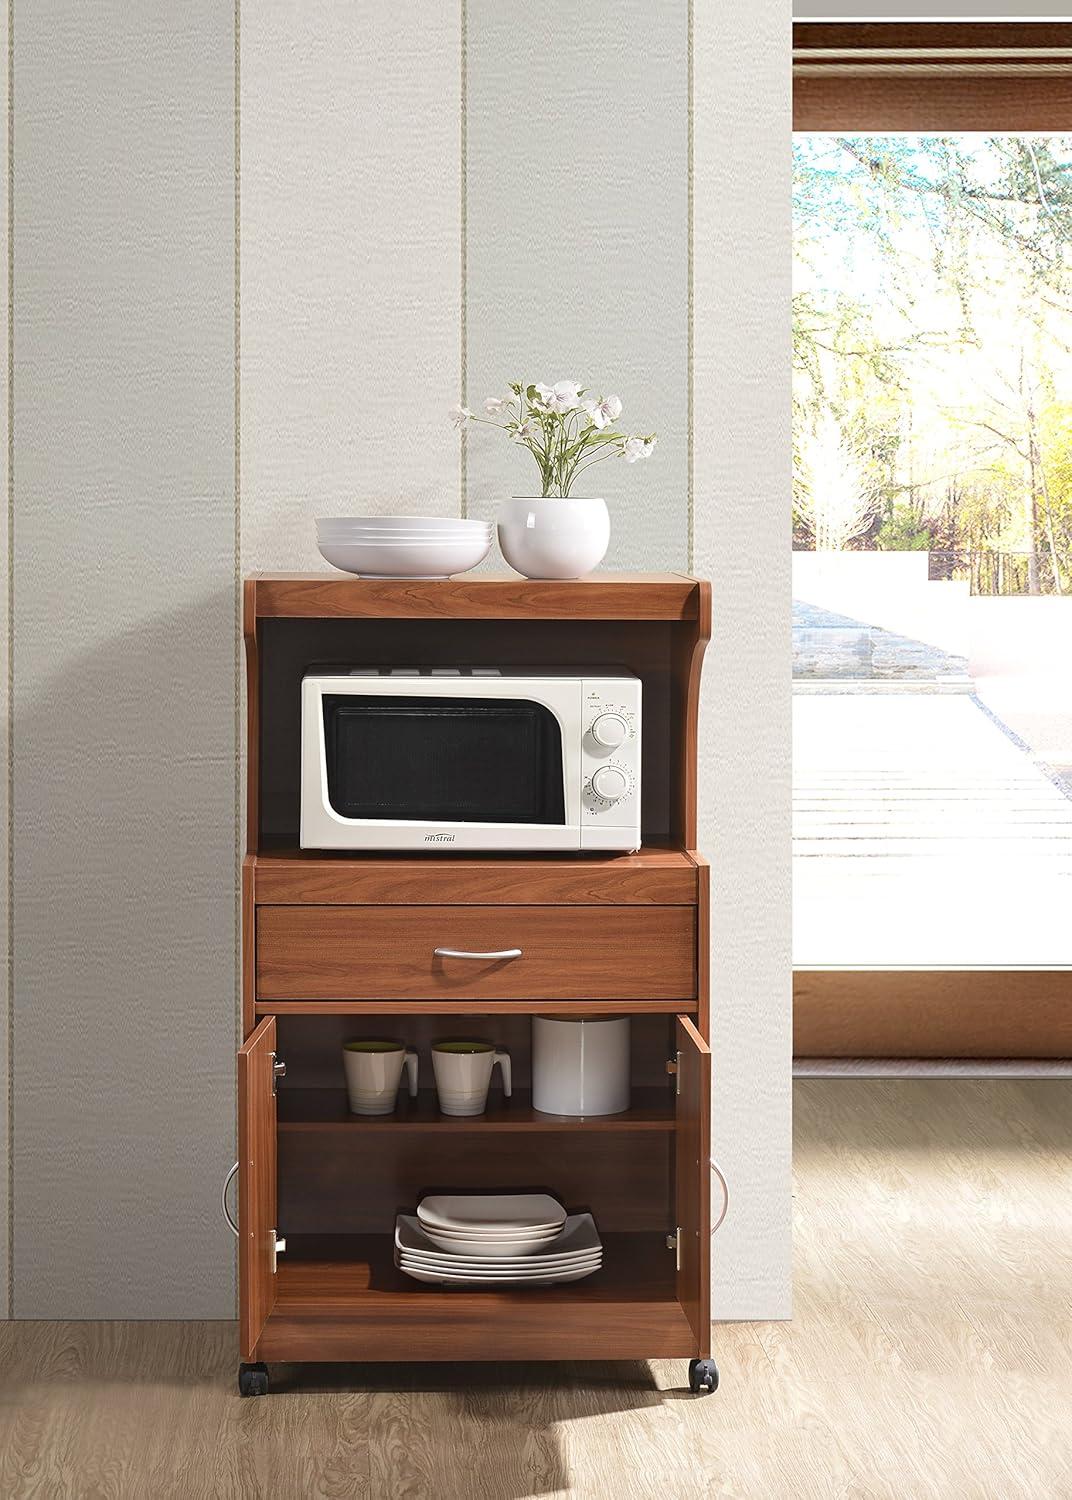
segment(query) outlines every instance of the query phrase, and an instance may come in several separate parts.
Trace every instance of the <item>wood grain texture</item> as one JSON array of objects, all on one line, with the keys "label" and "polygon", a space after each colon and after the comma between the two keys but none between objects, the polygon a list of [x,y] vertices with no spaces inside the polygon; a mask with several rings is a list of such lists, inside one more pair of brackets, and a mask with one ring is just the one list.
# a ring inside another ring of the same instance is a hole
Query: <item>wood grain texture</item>
[{"label": "wood grain texture", "polygon": [[597,1344],[605,1358],[665,1357],[691,1353],[695,1339],[673,1293],[673,1257],[658,1234],[605,1235],[605,1259],[601,1270],[585,1280],[556,1287],[517,1289],[438,1288],[414,1282],[393,1265],[391,1236],[290,1236],[285,1263],[281,1259],[277,1300],[258,1344],[258,1357],[274,1359],[350,1360],[391,1358],[403,1341],[418,1343],[423,1360],[544,1359],[560,1353],[564,1341],[584,1340]]},{"label": "wood grain texture", "polygon": [[335,573],[309,574],[254,574],[256,616],[261,618],[524,619],[684,620],[697,618],[699,589],[695,581],[679,574],[635,574],[606,572],[568,581],[524,579],[515,575],[469,575],[440,581],[368,580]]},{"label": "wood grain texture", "polygon": [[0,1326],[0,1491],[7,1500],[156,1495],[195,1500],[421,1497],[443,1500],[587,1500],[610,1495],[626,1500],[702,1495],[783,1500],[1064,1500],[1072,1467],[1072,1358],[1067,1171],[1072,1145],[1066,1083],[864,1083],[838,1080],[796,1084],[796,1296],[793,1322],[716,1324],[713,1346],[723,1380],[714,1398],[684,1397],[685,1359],[603,1363],[593,1342],[570,1363],[425,1364],[406,1339],[388,1364],[272,1365],[272,1396],[243,1403],[235,1393],[235,1332],[233,1323],[13,1323]]},{"label": "wood grain texture", "polygon": [[[630,1109],[613,1115],[580,1117],[551,1114],[533,1109],[530,1092],[514,1088],[511,1098],[492,1097],[482,1115],[471,1117],[443,1115],[434,1089],[420,1090],[416,1100],[401,1090],[394,1113],[382,1116],[363,1116],[351,1113],[345,1089],[315,1088],[281,1090],[278,1097],[278,1131],[316,1132],[335,1139],[335,1150],[343,1140],[354,1141],[367,1134],[414,1134],[483,1135],[487,1133],[556,1133],[561,1135],[602,1133],[671,1132],[675,1129],[672,1101],[666,1088],[632,1089]],[[480,1150],[476,1141],[469,1148]]]},{"label": "wood grain texture", "polygon": [[692,1014],[697,1010],[696,1000],[669,999],[659,1000],[624,1000],[620,998],[597,1000],[495,999],[481,998],[473,1000],[409,1000],[387,1001],[378,998],[373,1000],[256,1000],[255,1015],[324,1016],[383,1016],[387,1017],[508,1016],[540,1014],[576,1014],[579,1010],[592,1015],[613,1015],[623,1013],[648,1016],[672,1015],[681,1012]]},{"label": "wood grain texture", "polygon": [[711,1053],[706,1041],[687,1018],[679,1017],[676,1026],[677,1081],[675,1151],[675,1220],[679,1241],[676,1294],[693,1331],[697,1355],[709,1355],[711,1222],[710,1202],[711,1110]]},{"label": "wood grain texture", "polygon": [[411,1212],[423,1194],[434,1190],[468,1193],[490,1190],[551,1193],[575,1212],[592,1212],[601,1232],[649,1231],[662,1243],[673,1227],[672,1161],[673,1137],[665,1132],[622,1133],[575,1131],[567,1143],[558,1133],[489,1131],[476,1140],[447,1130],[422,1134],[380,1132],[364,1146],[357,1133],[342,1141],[306,1131],[278,1133],[278,1212],[281,1232],[287,1236],[306,1234],[384,1234],[392,1232],[397,1212]]},{"label": "wood grain texture", "polygon": [[897,970],[797,970],[794,974],[794,1056],[801,1057],[978,1058],[1072,1058],[1072,970]]},{"label": "wood grain texture", "polygon": [[245,723],[246,727],[245,783],[246,799],[246,853],[256,853],[259,841],[259,822],[261,754],[261,724],[260,651],[256,617],[256,587],[248,577],[243,584],[243,633],[246,679]]},{"label": "wood grain texture", "polygon": [[261,904],[419,905],[437,901],[448,887],[452,904],[505,905],[576,904],[587,905],[690,905],[697,897],[697,866],[691,855],[668,849],[645,849],[635,855],[538,856],[458,859],[337,857],[309,851],[269,851],[258,856],[255,866],[255,899]]},{"label": "wood grain texture", "polygon": [[[373,907],[264,907],[257,908],[257,994],[259,999],[450,999],[456,1001],[480,998],[571,999],[690,999],[696,994],[696,915],[692,907],[483,907],[471,906]],[[521,957],[499,961],[435,957],[437,946],[486,953],[521,948]]]},{"label": "wood grain texture", "polygon": [[[793,121],[795,130],[1050,132],[1067,130],[1072,64],[1053,55],[1072,46],[1072,25],[1055,23],[831,24],[801,22],[794,26]],[[919,56],[895,59],[866,54],[914,48]],[[1010,59],[1010,48],[1030,55]]]},{"label": "wood grain texture", "polygon": [[253,855],[245,855],[241,870],[241,947],[240,960],[241,966],[240,989],[241,1017],[241,1033],[244,1040],[254,1029],[256,993],[255,989],[256,971],[255,942],[255,871]]},{"label": "wood grain texture", "polygon": [[277,1146],[273,1067],[276,1043],[276,1024],[273,1018],[263,1019],[237,1053],[239,1162],[238,1195],[240,1309],[240,1347],[244,1358],[250,1358],[263,1325],[276,1300],[276,1278],[273,1267],[273,1234],[277,1227]]},{"label": "wood grain texture", "polygon": [[940,73],[918,76],[883,75],[794,77],[794,129],[801,131],[920,131],[1009,133],[1022,131],[1059,132],[1068,129],[1071,72],[1056,77],[944,76]]}]

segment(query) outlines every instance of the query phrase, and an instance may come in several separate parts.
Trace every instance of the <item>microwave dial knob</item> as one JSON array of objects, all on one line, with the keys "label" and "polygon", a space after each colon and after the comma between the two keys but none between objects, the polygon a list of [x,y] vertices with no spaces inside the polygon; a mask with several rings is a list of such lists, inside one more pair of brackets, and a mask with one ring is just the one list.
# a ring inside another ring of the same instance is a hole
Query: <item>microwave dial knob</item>
[{"label": "microwave dial knob", "polygon": [[628,724],[619,714],[600,714],[594,721],[591,732],[596,742],[604,748],[615,748],[623,743],[628,733]]},{"label": "microwave dial knob", "polygon": [[609,802],[614,802],[626,794],[629,789],[629,779],[622,770],[614,766],[604,766],[597,769],[592,776],[591,783],[593,791],[600,797]]}]

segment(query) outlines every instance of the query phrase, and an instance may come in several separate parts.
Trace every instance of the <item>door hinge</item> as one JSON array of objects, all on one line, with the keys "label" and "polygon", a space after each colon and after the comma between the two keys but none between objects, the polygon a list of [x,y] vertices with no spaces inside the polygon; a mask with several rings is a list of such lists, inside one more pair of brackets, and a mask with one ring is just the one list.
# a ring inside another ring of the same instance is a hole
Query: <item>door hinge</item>
[{"label": "door hinge", "polygon": [[279,1079],[285,1077],[287,1071],[285,1062],[277,1058],[276,1054],[272,1051],[271,1055],[272,1061],[272,1092],[275,1096],[278,1091],[278,1085]]},{"label": "door hinge", "polygon": [[277,1230],[273,1228],[270,1232],[271,1260],[271,1269],[274,1275],[277,1270],[277,1257],[286,1251],[286,1239],[278,1234]]},{"label": "door hinge", "polygon": [[682,1229],[678,1225],[673,1232],[666,1235],[665,1240],[667,1249],[675,1251],[675,1269],[681,1271],[681,1261]]},{"label": "door hinge", "polygon": [[668,1075],[675,1078],[675,1094],[679,1096],[681,1091],[680,1064],[681,1051],[678,1051],[673,1059],[668,1059],[666,1063],[666,1071]]}]

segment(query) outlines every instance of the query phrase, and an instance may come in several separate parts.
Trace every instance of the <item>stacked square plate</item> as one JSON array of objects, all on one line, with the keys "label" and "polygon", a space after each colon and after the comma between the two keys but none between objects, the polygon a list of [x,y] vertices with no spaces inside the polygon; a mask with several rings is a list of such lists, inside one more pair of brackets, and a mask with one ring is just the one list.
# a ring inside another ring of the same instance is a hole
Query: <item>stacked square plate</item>
[{"label": "stacked square plate", "polygon": [[387,516],[379,517],[323,518],[317,520],[318,547],[323,557],[336,568],[370,578],[441,578],[471,570],[483,560],[492,545],[492,523],[452,517]]},{"label": "stacked square plate", "polygon": [[561,1205],[545,1194],[515,1195],[431,1196],[422,1200],[415,1215],[399,1215],[396,1223],[395,1264],[416,1280],[441,1284],[542,1285],[582,1279],[601,1268],[602,1246],[591,1214],[567,1215]]}]

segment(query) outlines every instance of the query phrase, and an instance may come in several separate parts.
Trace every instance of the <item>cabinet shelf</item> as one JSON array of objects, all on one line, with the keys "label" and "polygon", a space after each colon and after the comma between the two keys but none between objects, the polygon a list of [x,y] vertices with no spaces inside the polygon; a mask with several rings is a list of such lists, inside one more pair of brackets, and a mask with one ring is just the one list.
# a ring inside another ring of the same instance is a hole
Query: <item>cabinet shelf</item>
[{"label": "cabinet shelf", "polygon": [[604,1264],[598,1272],[582,1281],[546,1287],[498,1288],[438,1287],[413,1281],[393,1265],[393,1235],[289,1235],[287,1252],[279,1259],[275,1303],[264,1325],[258,1350],[265,1359],[397,1359],[405,1356],[409,1340],[419,1336],[421,1360],[482,1360],[559,1357],[578,1340],[596,1340],[601,1358],[687,1357],[696,1341],[675,1290],[675,1259],[658,1233],[604,1235]]},{"label": "cabinet shelf", "polygon": [[395,1114],[379,1116],[363,1116],[350,1113],[345,1089],[338,1088],[282,1088],[277,1099],[279,1132],[319,1131],[408,1133],[433,1131],[462,1133],[501,1132],[672,1132],[675,1127],[674,1100],[668,1088],[634,1088],[630,1110],[614,1115],[583,1117],[555,1115],[534,1110],[529,1091],[517,1091],[510,1100],[494,1095],[483,1115],[468,1117],[447,1116],[439,1111],[434,1090],[422,1090],[415,1101],[401,1094]]}]

